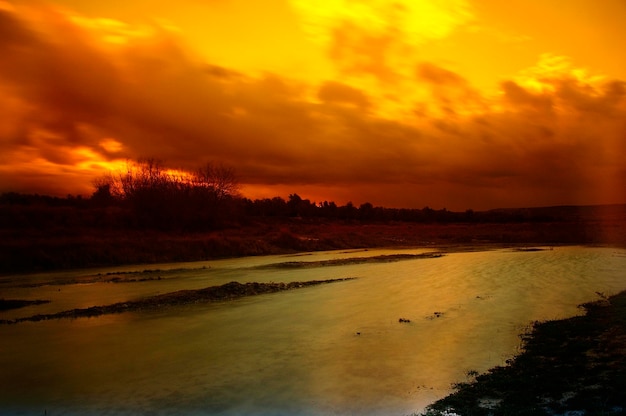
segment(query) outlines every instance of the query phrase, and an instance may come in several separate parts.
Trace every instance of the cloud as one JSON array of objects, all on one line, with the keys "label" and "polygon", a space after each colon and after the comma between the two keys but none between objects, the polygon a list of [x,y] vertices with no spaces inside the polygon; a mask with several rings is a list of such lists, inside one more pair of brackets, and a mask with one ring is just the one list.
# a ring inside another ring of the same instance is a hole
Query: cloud
[{"label": "cloud", "polygon": [[365,93],[348,85],[333,81],[328,81],[321,86],[318,92],[318,97],[325,102],[330,103],[353,105],[363,109],[365,109],[370,106],[369,100]]},{"label": "cloud", "polygon": [[312,39],[325,45],[331,58],[341,72],[353,75],[371,75],[386,83],[404,75],[404,70],[410,68],[421,44],[448,36],[458,28],[471,22],[474,18],[470,5],[464,0],[424,0],[420,1],[400,0],[379,0],[364,2],[358,2],[347,0],[327,0],[316,2],[301,0],[291,0],[291,4],[299,15],[304,29]]},{"label": "cloud", "polygon": [[335,29],[345,24],[349,24],[359,31],[378,36],[384,34],[394,33],[399,37],[404,38],[407,43],[418,44],[428,40],[443,38],[460,26],[469,22],[473,19],[471,8],[466,0],[425,0],[417,2],[408,0],[377,0],[366,2],[356,2],[348,0],[324,0],[313,3],[303,0],[291,0],[291,4],[299,15],[303,25],[309,36],[324,44],[333,42]]},{"label": "cloud", "polygon": [[464,86],[467,82],[460,76],[453,72],[430,63],[424,62],[418,65],[417,73],[418,77],[429,82],[437,85],[460,86]]},{"label": "cloud", "polygon": [[508,80],[501,84],[502,90],[504,94],[504,98],[515,108],[527,108],[548,114],[553,111],[553,99],[550,94],[538,93],[534,93],[525,89],[513,81]]},{"label": "cloud", "polygon": [[[625,195],[616,193],[625,186],[626,83],[592,76],[557,57],[542,58],[537,66],[501,84],[500,96],[486,96],[475,90],[462,75],[434,63],[421,62],[413,66],[412,82],[424,95],[393,96],[401,93],[392,83],[387,96],[345,80],[329,80],[314,86],[280,74],[250,74],[198,58],[177,33],[157,25],[135,28],[123,23],[92,21],[56,9],[0,8],[0,49],[6,51],[0,63],[0,191],[11,190],[64,193],[89,192],[91,179],[124,163],[126,158],[153,157],[163,159],[174,168],[194,168],[208,161],[219,161],[234,167],[245,187],[304,193],[307,189],[324,199],[344,198],[358,203],[369,201],[379,205],[448,207],[454,209],[565,203],[623,201]],[[410,105],[398,118],[385,112],[387,104]],[[325,189],[334,194],[321,196]]]}]

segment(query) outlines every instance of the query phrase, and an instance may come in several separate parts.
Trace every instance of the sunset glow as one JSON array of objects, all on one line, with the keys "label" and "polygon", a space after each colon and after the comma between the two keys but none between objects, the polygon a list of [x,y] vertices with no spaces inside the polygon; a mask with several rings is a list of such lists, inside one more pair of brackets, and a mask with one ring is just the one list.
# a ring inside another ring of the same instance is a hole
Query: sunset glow
[{"label": "sunset glow", "polygon": [[300,194],[303,198],[398,207],[465,209],[572,204],[625,203],[626,195],[626,55],[622,50],[626,37],[626,4],[623,0],[543,1],[403,0],[349,1],[268,0],[255,4],[243,0],[106,2],[73,0],[0,2],[0,191],[91,195],[93,178],[123,169],[128,160],[149,157],[164,160],[169,169],[194,169],[210,161],[234,167],[244,196],[255,198]]}]

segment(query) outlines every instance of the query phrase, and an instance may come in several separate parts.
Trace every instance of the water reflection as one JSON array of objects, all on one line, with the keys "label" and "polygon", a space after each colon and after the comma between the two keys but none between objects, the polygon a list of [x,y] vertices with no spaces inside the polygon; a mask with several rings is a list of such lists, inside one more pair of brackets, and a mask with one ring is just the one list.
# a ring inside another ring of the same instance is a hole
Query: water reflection
[{"label": "water reflection", "polygon": [[[540,252],[497,251],[449,254],[444,257],[375,264],[358,264],[290,270],[253,268],[257,266],[295,260],[284,256],[229,260],[187,265],[187,272],[178,265],[159,265],[164,272],[163,280],[128,283],[99,283],[21,288],[2,282],[3,298],[51,298],[52,303],[2,313],[1,319],[53,310],[110,303],[175,290],[204,287],[233,281],[287,281],[354,277],[358,280],[219,303],[178,307],[161,311],[0,326],[0,408],[3,414],[73,414],[270,414],[274,415],[363,414],[408,414],[447,394],[451,383],[465,380],[468,370],[484,371],[514,355],[519,344],[518,334],[533,320],[556,319],[579,313],[575,305],[596,298],[596,291],[611,293],[625,289],[626,252],[615,249],[572,247]],[[299,262],[397,253],[373,250],[359,253],[316,253],[296,258]],[[35,278],[50,281],[63,277],[55,274]],[[411,322],[397,322],[401,317]]]}]

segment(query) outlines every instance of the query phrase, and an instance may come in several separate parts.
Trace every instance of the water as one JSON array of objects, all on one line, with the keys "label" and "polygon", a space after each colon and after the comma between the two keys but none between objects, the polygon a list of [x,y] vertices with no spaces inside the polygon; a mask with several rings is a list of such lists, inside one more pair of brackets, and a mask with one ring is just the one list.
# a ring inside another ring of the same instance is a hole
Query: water
[{"label": "water", "polygon": [[[559,319],[581,313],[578,304],[599,298],[596,292],[610,294],[626,289],[626,250],[610,248],[560,247],[551,251],[521,252],[506,250],[448,254],[440,258],[296,269],[262,268],[254,267],[289,261],[310,261],[401,253],[419,253],[425,250],[377,250],[346,252],[306,253],[300,256],[271,256],[207,262],[150,266],[162,279],[141,282],[68,284],[74,278],[113,271],[109,269],[0,278],[0,298],[51,299],[50,303],[0,313],[0,320],[111,303],[182,289],[200,288],[235,281],[283,282],[352,277],[359,279],[226,302],[176,307],[161,311],[129,313],[89,318],[42,321],[0,326],[0,414],[17,415],[137,415],[403,415],[422,410],[427,404],[449,393],[452,382],[466,381],[468,370],[483,372],[518,353],[519,336],[533,320]],[[47,284],[33,287],[16,287],[26,282]],[[143,270],[144,266],[119,268],[124,271]],[[410,323],[398,323],[399,318],[409,319]]]}]

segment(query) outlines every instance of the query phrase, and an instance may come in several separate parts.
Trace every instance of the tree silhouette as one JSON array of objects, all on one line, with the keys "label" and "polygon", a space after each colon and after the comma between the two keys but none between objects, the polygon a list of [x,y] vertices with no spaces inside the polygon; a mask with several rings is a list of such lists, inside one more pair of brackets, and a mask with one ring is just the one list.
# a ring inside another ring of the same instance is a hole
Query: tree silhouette
[{"label": "tree silhouette", "polygon": [[233,168],[222,165],[216,165],[210,162],[197,169],[192,179],[193,186],[200,188],[214,194],[215,199],[222,200],[228,197],[233,197],[237,195],[239,190],[239,184]]},{"label": "tree silhouette", "polygon": [[134,162],[128,162],[124,172],[110,173],[94,180],[93,184],[96,189],[91,198],[94,203],[105,205],[113,200],[130,209],[135,224],[141,227],[168,229],[174,228],[191,229],[210,228],[227,219],[227,215],[230,211],[226,208],[238,194],[238,183],[233,168],[208,163],[194,172],[167,170],[163,161],[152,158],[144,158]]}]

